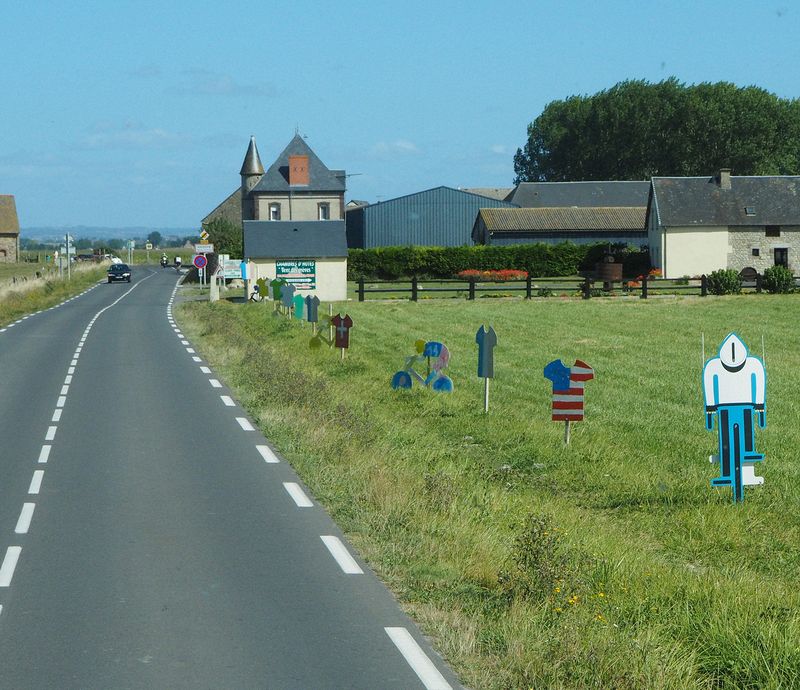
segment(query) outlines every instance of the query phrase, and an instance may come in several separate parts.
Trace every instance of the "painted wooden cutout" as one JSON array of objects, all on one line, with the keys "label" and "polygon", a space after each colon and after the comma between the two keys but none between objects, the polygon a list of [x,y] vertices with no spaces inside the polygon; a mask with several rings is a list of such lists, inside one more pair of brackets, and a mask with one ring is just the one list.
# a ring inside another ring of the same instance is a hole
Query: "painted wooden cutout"
[{"label": "painted wooden cutout", "polygon": [[293,299],[294,318],[301,321],[304,317],[305,307],[305,298],[301,295],[295,295]]},{"label": "painted wooden cutout", "polygon": [[349,332],[353,324],[352,318],[347,314],[343,317],[339,314],[332,317],[331,322],[335,329],[334,336],[334,341],[335,347],[343,349],[349,348]]},{"label": "painted wooden cutout", "polygon": [[316,295],[309,295],[305,297],[306,311],[306,320],[311,323],[316,324],[318,321],[318,309],[320,301]]},{"label": "painted wooden cutout", "polygon": [[766,428],[766,374],[763,361],[758,357],[749,355],[746,345],[735,333],[730,333],[722,342],[717,356],[706,361],[703,370],[703,389],[705,408],[705,425],[707,430],[713,430],[715,413],[717,417],[719,453],[709,459],[720,463],[720,476],[711,480],[711,486],[732,486],[733,502],[741,502],[744,498],[744,486],[762,484],[764,479],[755,475],[755,463],[763,461],[764,455],[755,451],[755,432],[753,420],[755,414],[759,428]]},{"label": "painted wooden cutout", "polygon": [[[449,350],[443,343],[436,341],[428,341],[418,340],[415,344],[416,354],[407,357],[403,369],[394,374],[391,383],[393,389],[401,388],[406,389],[411,388],[414,379],[424,386],[438,392],[453,392],[453,381],[442,372],[448,366],[450,357]],[[414,369],[414,364],[427,362],[427,375],[424,377]]]},{"label": "painted wooden cutout", "polygon": [[280,297],[281,303],[286,309],[291,309],[293,305],[293,299],[296,291],[296,287],[292,284],[283,284],[280,289]]},{"label": "painted wooden cutout", "polygon": [[493,352],[497,342],[497,338],[494,330],[490,325],[488,332],[483,325],[478,330],[476,334],[476,342],[478,345],[478,377],[484,379],[484,412],[488,412],[489,404],[489,379],[494,377],[493,362]]},{"label": "painted wooden cutout", "polygon": [[552,382],[552,421],[565,421],[565,443],[570,444],[570,423],[584,420],[584,382],[594,379],[594,371],[588,364],[581,360],[576,360],[572,367],[567,367],[560,359],[550,362],[544,369],[544,376]]},{"label": "painted wooden cutout", "polygon": [[270,289],[270,295],[273,300],[277,302],[281,300],[282,296],[282,287],[286,284],[284,280],[274,279],[269,283]]}]

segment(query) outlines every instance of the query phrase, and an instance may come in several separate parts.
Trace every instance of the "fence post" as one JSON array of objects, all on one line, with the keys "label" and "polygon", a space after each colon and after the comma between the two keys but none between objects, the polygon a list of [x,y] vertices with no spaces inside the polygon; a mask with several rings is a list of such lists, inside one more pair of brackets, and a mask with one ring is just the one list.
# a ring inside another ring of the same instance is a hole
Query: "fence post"
[{"label": "fence post", "polygon": [[648,275],[644,275],[642,281],[641,299],[648,299]]},{"label": "fence post", "polygon": [[530,275],[529,273],[526,279],[526,299],[531,299],[532,297],[532,279]]},{"label": "fence post", "polygon": [[708,290],[707,277],[704,273],[702,276],[701,274],[701,297],[706,297],[708,294]]},{"label": "fence post", "polygon": [[591,299],[591,282],[589,278],[590,277],[586,277],[582,286],[582,295],[583,299]]},{"label": "fence post", "polygon": [[358,301],[363,303],[364,299],[364,279],[361,275],[358,280]]},{"label": "fence post", "polygon": [[762,291],[762,275],[758,273],[756,275],[756,293],[761,293]]},{"label": "fence post", "polygon": [[416,275],[412,277],[411,286],[411,300],[415,302],[418,301],[418,284]]},{"label": "fence post", "polygon": [[468,299],[470,300],[474,300],[475,298],[475,283],[474,279],[469,279],[468,286]]}]

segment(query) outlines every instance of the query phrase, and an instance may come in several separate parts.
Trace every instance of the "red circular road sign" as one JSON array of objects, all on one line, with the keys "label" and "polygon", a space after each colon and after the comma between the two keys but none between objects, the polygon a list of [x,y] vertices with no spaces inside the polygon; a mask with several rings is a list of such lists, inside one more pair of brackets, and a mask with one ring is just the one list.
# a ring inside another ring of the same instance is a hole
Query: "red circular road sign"
[{"label": "red circular road sign", "polygon": [[193,262],[194,266],[198,268],[198,269],[203,268],[207,265],[207,258],[203,255],[198,255],[193,258]]}]

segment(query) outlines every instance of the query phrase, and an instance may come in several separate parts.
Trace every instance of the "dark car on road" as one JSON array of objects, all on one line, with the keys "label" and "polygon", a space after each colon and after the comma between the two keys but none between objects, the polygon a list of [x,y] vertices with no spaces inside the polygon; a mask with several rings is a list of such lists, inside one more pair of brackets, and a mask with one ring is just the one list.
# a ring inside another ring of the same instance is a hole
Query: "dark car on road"
[{"label": "dark car on road", "polygon": [[124,281],[131,282],[131,269],[127,264],[121,263],[114,263],[109,268],[107,272],[108,283],[116,281]]}]

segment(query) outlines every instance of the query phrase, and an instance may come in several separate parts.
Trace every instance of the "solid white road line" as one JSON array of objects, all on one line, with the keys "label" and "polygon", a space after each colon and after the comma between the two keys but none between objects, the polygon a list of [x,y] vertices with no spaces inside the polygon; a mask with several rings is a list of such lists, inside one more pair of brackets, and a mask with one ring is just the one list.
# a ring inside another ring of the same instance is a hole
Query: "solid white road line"
[{"label": "solid white road line", "polygon": [[63,410],[64,409],[58,408],[54,411],[53,416],[51,420],[53,422],[58,422],[60,421]]},{"label": "solid white road line", "polygon": [[27,534],[29,529],[32,517],[35,507],[35,503],[24,503],[15,528],[15,534]]},{"label": "solid white road line", "polygon": [[209,374],[211,373],[211,369],[209,367],[205,366],[201,366],[200,369],[204,374]]},{"label": "solid white road line", "polygon": [[275,455],[271,449],[266,445],[257,445],[256,448],[261,455],[264,459],[266,463],[272,464],[279,463],[279,459]]},{"label": "solid white road line", "polygon": [[28,493],[34,495],[38,494],[40,490],[44,472],[43,470],[35,470],[29,488]]},{"label": "solid white road line", "polygon": [[345,574],[363,574],[363,571],[341,541],[335,536],[320,536],[321,539]]},{"label": "solid white road line", "polygon": [[237,417],[236,420],[244,431],[253,431],[255,430],[253,426],[247,418],[241,417]]},{"label": "solid white road line", "polygon": [[38,463],[45,463],[48,461],[52,446],[48,444],[42,446],[38,460]]},{"label": "solid white road line", "polygon": [[417,675],[427,690],[451,690],[451,687],[416,642],[406,628],[398,627],[386,627],[385,631]]},{"label": "solid white road line", "polygon": [[47,434],[46,432],[45,440],[50,441],[54,440],[55,435],[57,430],[57,426],[49,426],[48,429]]},{"label": "solid white road line", "polygon": [[2,565],[0,565],[0,587],[9,587],[22,549],[20,546],[9,546],[6,552]]},{"label": "solid white road line", "polygon": [[285,489],[298,507],[312,507],[313,504],[303,491],[301,487],[296,483],[288,482],[284,482],[283,485]]},{"label": "solid white road line", "polygon": [[226,395],[221,395],[220,397],[225,406],[227,406],[231,407],[235,406],[235,403],[231,397]]},{"label": "solid white road line", "polygon": [[217,388],[221,388],[222,384],[216,379],[209,379],[209,382],[212,387]]}]

